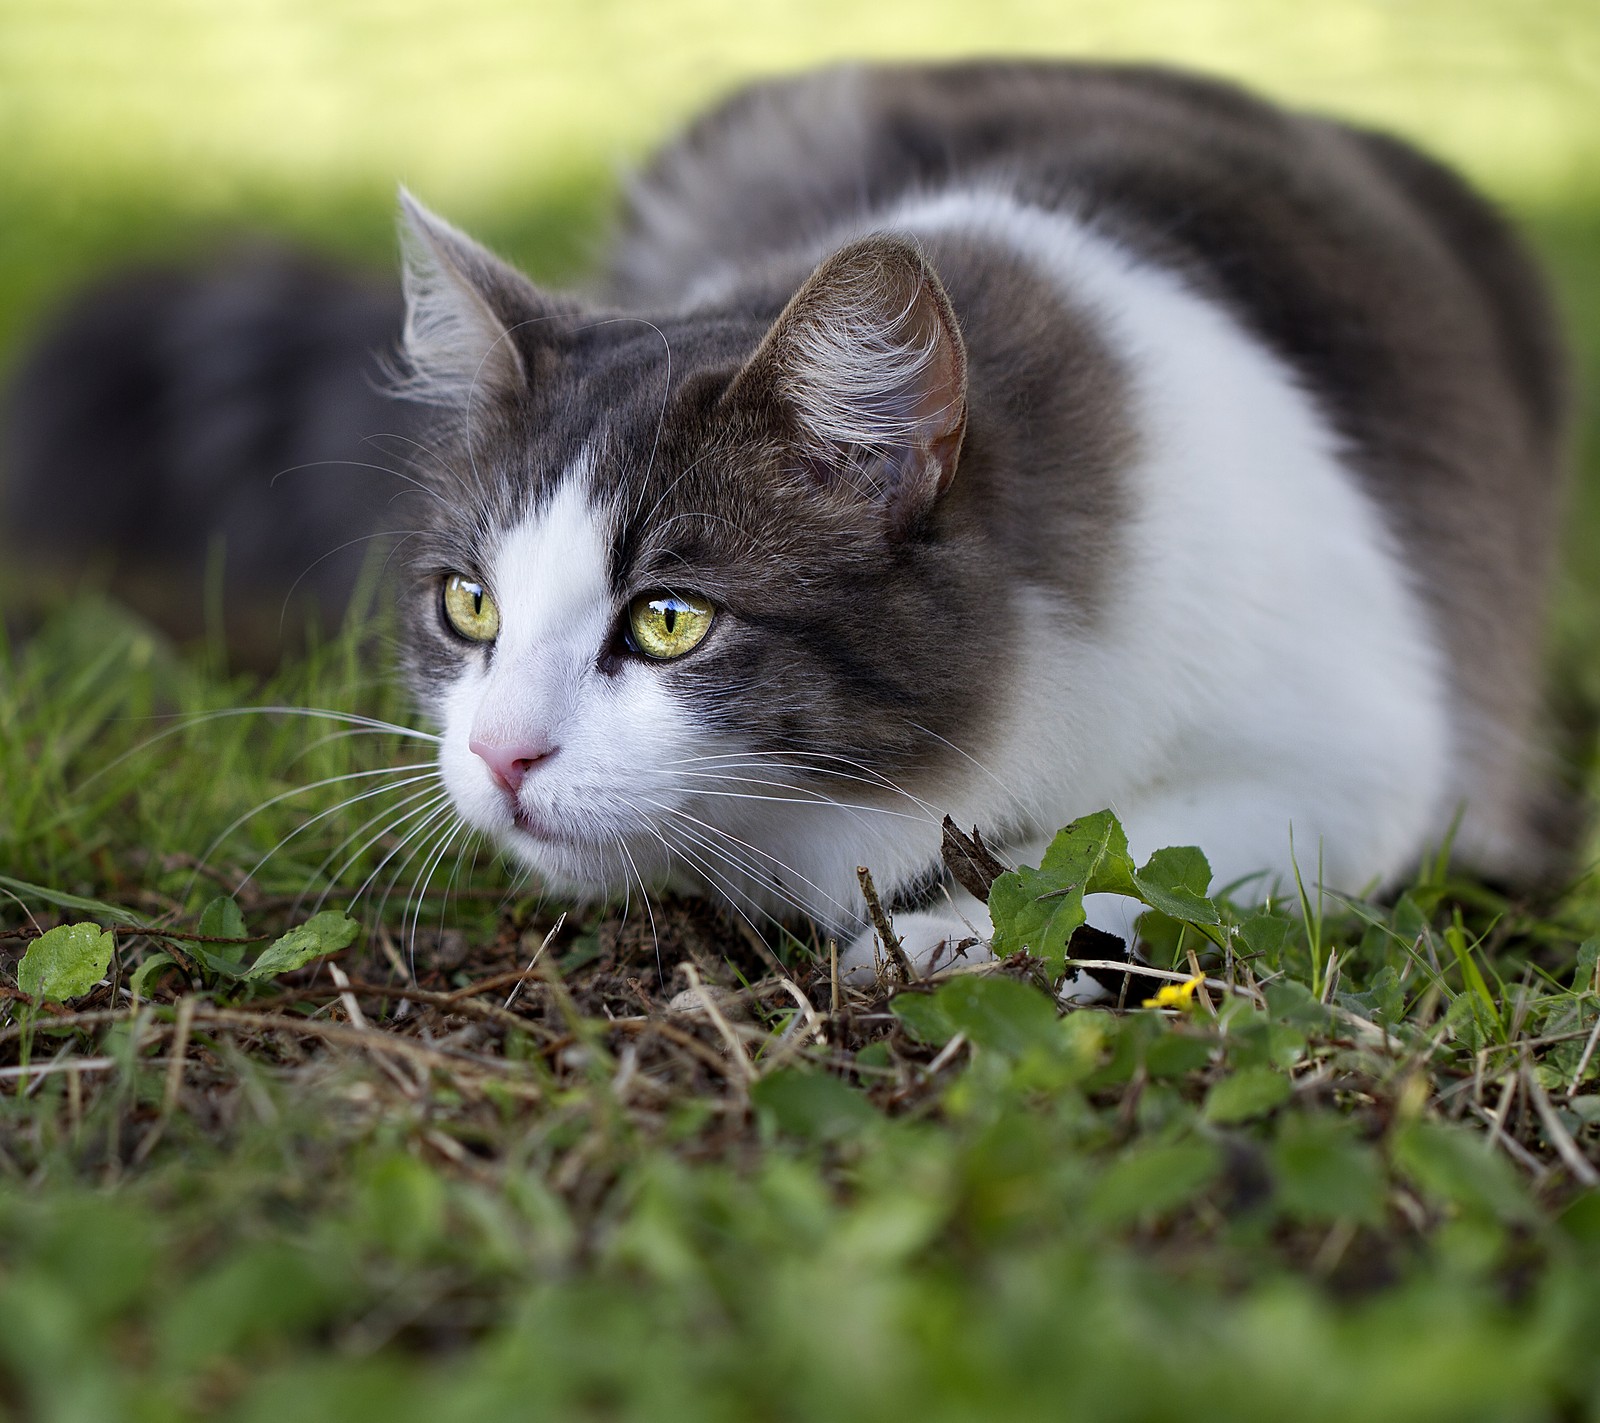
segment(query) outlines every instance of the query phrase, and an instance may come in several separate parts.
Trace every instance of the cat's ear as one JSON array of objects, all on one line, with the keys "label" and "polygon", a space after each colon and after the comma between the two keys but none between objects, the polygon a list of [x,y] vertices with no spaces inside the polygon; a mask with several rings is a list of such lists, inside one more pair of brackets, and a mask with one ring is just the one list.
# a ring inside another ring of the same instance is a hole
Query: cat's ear
[{"label": "cat's ear", "polygon": [[400,191],[403,276],[406,310],[403,343],[410,370],[403,382],[403,393],[430,403],[458,405],[468,400],[516,394],[526,389],[527,372],[512,330],[537,318],[549,303],[533,284],[446,221],[431,212],[402,187]]},{"label": "cat's ear", "polygon": [[884,508],[892,537],[906,532],[953,480],[967,421],[967,356],[951,303],[932,268],[913,245],[883,234],[856,241],[824,260],[786,307],[730,391],[730,398],[756,396],[781,402],[812,466],[824,480],[848,486]]}]

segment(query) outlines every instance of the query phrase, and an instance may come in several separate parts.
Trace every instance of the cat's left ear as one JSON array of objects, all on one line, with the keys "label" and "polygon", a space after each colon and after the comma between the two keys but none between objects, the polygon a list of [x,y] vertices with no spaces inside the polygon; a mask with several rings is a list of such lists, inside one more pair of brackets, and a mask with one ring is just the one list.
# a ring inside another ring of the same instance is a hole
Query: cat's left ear
[{"label": "cat's left ear", "polygon": [[403,393],[430,403],[450,405],[526,391],[528,374],[514,331],[540,319],[553,305],[531,282],[436,214],[432,213],[403,188],[400,192],[404,287],[407,309],[402,343],[411,369]]},{"label": "cat's left ear", "polygon": [[730,390],[728,398],[778,399],[811,464],[826,483],[850,487],[883,507],[890,537],[903,536],[952,482],[967,425],[967,355],[951,303],[934,271],[916,248],[897,237],[877,234],[850,244],[826,259],[793,297]]}]

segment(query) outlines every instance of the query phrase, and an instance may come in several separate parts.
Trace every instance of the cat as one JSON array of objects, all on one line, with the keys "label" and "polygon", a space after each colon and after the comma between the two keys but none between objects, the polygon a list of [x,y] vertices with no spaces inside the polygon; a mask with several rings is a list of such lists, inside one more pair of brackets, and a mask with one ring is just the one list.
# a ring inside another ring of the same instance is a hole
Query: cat
[{"label": "cat", "polygon": [[[563,896],[595,896],[670,883],[711,894],[749,915],[810,918],[840,941],[847,970],[874,960],[856,869],[869,866],[918,970],[985,952],[986,908],[941,871],[939,824],[946,812],[1017,862],[1034,862],[1058,826],[1107,805],[1119,812],[1135,854],[1195,843],[1241,902],[1272,896],[1299,870],[1351,894],[1389,888],[1446,842],[1461,865],[1514,884],[1549,875],[1560,860],[1538,730],[1541,630],[1558,515],[1567,403],[1562,345],[1538,274],[1505,222],[1454,174],[1395,138],[1273,106],[1224,83],[1156,68],[984,61],[935,67],[846,66],[754,85],[714,109],[656,155],[633,184],[604,280],[586,297],[544,291],[405,196],[405,396],[429,407],[436,466],[426,531],[407,541],[406,663],[421,706],[440,729],[440,771],[460,816]],[[1091,921],[1126,930],[1117,903],[1096,903]]]}]

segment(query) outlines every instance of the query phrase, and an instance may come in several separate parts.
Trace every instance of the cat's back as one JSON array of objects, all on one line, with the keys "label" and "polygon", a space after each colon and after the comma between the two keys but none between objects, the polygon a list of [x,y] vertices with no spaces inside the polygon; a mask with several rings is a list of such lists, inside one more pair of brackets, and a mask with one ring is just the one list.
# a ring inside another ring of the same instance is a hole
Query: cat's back
[{"label": "cat's back", "polygon": [[[1509,225],[1457,175],[1400,141],[1261,101],[1225,83],[1155,68],[1023,62],[983,62],[941,66],[845,67],[750,87],[708,114],[655,158],[633,186],[609,271],[613,296],[632,307],[681,308],[806,261],[853,234],[888,227],[925,241],[912,216],[940,203],[945,227],[927,249],[941,276],[939,242],[968,206],[974,232],[997,238],[997,210],[1040,212],[1134,264],[1165,274],[1220,312],[1310,398],[1351,477],[1377,510],[1402,576],[1424,609],[1456,702],[1452,755],[1458,787],[1484,814],[1484,861],[1530,869],[1542,858],[1529,801],[1529,747],[1540,700],[1543,607],[1554,547],[1567,407],[1562,341],[1540,278]],[[959,270],[950,286],[958,317],[963,305]]]},{"label": "cat's back", "polygon": [[[1442,249],[1488,305],[1512,375],[1537,418],[1555,426],[1564,412],[1563,354],[1539,278],[1506,222],[1449,169],[1392,137],[1275,106],[1223,81],[1155,66],[1026,61],[975,61],[940,65],[844,66],[749,85],[711,109],[657,153],[630,186],[608,273],[612,293],[626,306],[672,303],[725,273],[823,243],[842,226],[890,211],[907,197],[982,183],[1090,219],[1160,260],[1239,284],[1261,256],[1315,235],[1358,256],[1376,246],[1390,264],[1397,235]],[[1439,249],[1412,254],[1436,263]]]},{"label": "cat's back", "polygon": [[954,190],[1005,191],[1030,204],[1064,212],[1227,301],[1245,322],[1337,396],[1368,352],[1353,338],[1412,323],[1420,336],[1430,305],[1470,314],[1515,398],[1532,447],[1547,455],[1560,444],[1567,404],[1563,345],[1541,279],[1507,222],[1452,171],[1396,138],[1275,106],[1223,81],[1152,66],[977,60],[934,66],[843,66],[748,86],[706,113],[658,153],[631,184],[607,273],[609,293],[627,307],[675,305],[793,253],[811,254],[851,227],[871,226],[911,199]]}]

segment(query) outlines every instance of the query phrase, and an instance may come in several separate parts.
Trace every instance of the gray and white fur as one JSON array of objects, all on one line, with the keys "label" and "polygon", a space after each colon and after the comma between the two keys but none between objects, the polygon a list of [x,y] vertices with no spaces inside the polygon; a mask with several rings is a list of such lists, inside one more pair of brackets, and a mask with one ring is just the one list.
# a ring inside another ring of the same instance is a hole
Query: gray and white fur
[{"label": "gray and white fur", "polygon": [[[1302,871],[1351,892],[1392,886],[1450,834],[1462,864],[1510,882],[1538,878],[1556,863],[1538,737],[1541,631],[1559,497],[1566,401],[1560,343],[1539,278],[1505,223],[1453,174],[1395,139],[1270,106],[1226,85],[1156,69],[988,62],[948,67],[840,68],[747,89],[697,122],[638,178],[599,299],[548,295],[416,204],[407,204],[410,392],[435,406],[444,464],[426,538],[410,540],[409,666],[442,736],[441,771],[461,815],[562,893],[602,894],[672,881],[766,915],[810,915],[869,962],[855,867],[869,865],[923,965],[988,929],[983,906],[938,878],[941,816],[1030,861],[1062,823],[1109,804],[1121,815],[1136,856],[1170,843],[1202,845],[1221,884],[1261,899]],[[629,601],[652,592],[706,600],[717,612],[703,644],[671,662],[640,656],[626,630]],[[440,613],[448,576],[477,579],[499,607],[498,638],[465,642]]]}]

